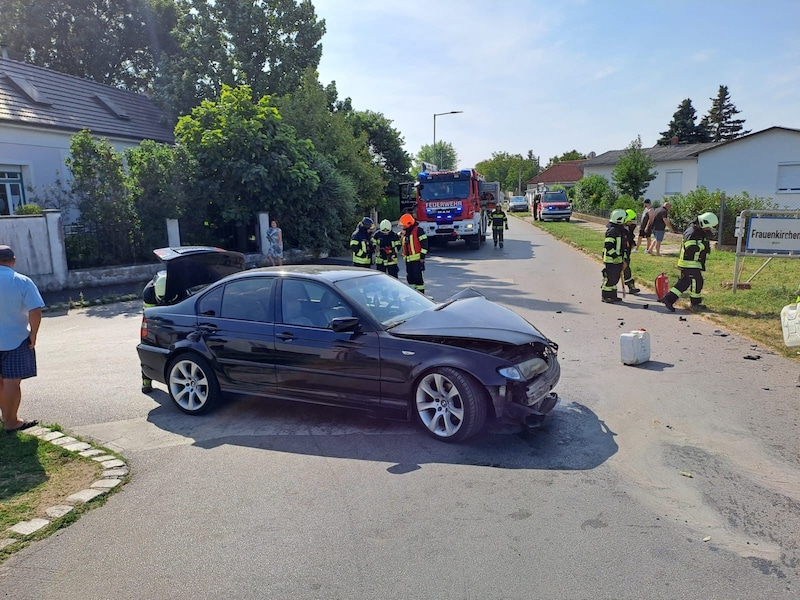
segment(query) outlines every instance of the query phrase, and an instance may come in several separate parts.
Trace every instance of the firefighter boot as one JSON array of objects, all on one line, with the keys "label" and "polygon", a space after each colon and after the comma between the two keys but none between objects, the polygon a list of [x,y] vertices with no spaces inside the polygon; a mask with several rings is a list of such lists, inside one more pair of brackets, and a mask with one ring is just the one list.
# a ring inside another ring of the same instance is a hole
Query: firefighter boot
[{"label": "firefighter boot", "polygon": [[148,378],[143,377],[142,380],[142,387],[141,389],[142,393],[149,393],[153,391],[152,382],[152,380]]},{"label": "firefighter boot", "polygon": [[675,312],[674,302],[677,302],[678,296],[671,291],[661,298],[659,298],[659,302],[662,302],[667,308],[671,312]]},{"label": "firefighter boot", "polygon": [[631,279],[624,282],[624,284],[628,287],[628,291],[632,294],[634,295],[638,294],[641,290],[635,286],[635,279]]},{"label": "firefighter boot", "polygon": [[618,297],[616,291],[602,291],[602,301],[606,303],[613,303],[620,302],[623,300]]}]

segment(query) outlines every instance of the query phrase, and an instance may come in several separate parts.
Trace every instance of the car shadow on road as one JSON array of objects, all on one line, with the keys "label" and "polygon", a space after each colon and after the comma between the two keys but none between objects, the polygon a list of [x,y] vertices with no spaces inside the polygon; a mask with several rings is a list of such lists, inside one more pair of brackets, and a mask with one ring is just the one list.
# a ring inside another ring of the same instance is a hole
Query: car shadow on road
[{"label": "car shadow on road", "polygon": [[464,444],[449,444],[434,439],[413,423],[374,418],[357,411],[248,397],[230,399],[217,410],[202,416],[186,416],[173,406],[166,393],[157,392],[153,395],[162,405],[149,412],[148,421],[165,431],[192,439],[197,447],[211,449],[227,444],[270,451],[388,463],[387,471],[398,475],[417,470],[428,464],[444,464],[478,466],[507,469],[558,470],[588,470],[599,466],[618,451],[614,433],[586,406],[574,402],[558,405],[540,428],[507,434],[485,433]]}]

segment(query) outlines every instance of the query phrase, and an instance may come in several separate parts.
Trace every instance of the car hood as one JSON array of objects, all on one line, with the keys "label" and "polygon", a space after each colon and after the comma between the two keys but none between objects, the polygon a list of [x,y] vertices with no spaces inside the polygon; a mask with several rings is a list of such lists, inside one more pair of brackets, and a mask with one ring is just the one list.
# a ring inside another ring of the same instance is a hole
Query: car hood
[{"label": "car hood", "polygon": [[482,297],[469,297],[441,304],[434,308],[427,310],[408,320],[394,327],[390,330],[393,335],[412,338],[442,337],[492,341],[506,344],[521,345],[538,342],[549,345],[551,341],[531,324],[514,312]]}]

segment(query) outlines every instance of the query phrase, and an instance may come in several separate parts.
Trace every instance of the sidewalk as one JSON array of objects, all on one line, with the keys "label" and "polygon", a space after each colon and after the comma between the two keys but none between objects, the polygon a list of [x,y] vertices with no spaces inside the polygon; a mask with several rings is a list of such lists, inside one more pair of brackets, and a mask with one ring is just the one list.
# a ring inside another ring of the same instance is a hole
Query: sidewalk
[{"label": "sidewalk", "polygon": [[[604,232],[608,221],[600,217],[596,217],[579,213],[574,213],[570,222],[578,225],[588,227],[594,230]],[[661,255],[678,256],[680,251],[682,235],[678,233],[665,232],[665,237],[661,245]],[[644,254],[644,248],[647,240],[643,238],[640,252]],[[530,217],[525,220],[532,221]]]}]

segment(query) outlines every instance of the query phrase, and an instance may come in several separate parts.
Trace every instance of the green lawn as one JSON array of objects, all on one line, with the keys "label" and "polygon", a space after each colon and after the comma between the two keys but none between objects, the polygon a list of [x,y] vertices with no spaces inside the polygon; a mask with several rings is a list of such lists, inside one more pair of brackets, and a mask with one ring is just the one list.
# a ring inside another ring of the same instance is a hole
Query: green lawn
[{"label": "green lawn", "polygon": [[[703,302],[709,309],[703,314],[712,321],[730,330],[744,335],[786,357],[800,361],[800,348],[789,348],[784,345],[779,313],[784,306],[794,302],[800,278],[800,262],[796,259],[774,258],[756,274],[755,272],[763,266],[766,259],[751,257],[741,260],[739,282],[746,282],[752,277],[749,289],[739,289],[734,292],[729,284],[733,282],[736,252],[714,247],[708,259],[704,276]],[[601,261],[604,233],[572,222],[534,222],[535,225]],[[632,254],[631,269],[638,284],[654,290],[654,280],[663,271],[668,275],[671,285],[679,278],[676,256],[656,256],[639,253]],[[688,297],[676,303],[676,308],[688,308]]]}]

